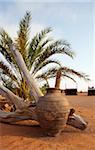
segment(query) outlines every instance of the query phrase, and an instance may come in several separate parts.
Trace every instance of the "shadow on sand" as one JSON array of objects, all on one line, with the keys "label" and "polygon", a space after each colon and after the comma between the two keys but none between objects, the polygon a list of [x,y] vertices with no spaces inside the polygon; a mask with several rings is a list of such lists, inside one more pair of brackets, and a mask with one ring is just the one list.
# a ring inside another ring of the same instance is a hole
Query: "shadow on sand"
[{"label": "shadow on sand", "polygon": [[[44,134],[42,129],[38,124],[34,125],[31,125],[27,124],[29,125],[22,123],[24,124],[11,124],[13,125],[8,124],[2,123],[1,122],[0,127],[1,136],[8,136],[6,135],[13,136],[20,136],[29,138],[33,137],[32,138],[42,137],[43,138],[47,137],[46,138],[48,137]],[[69,126],[67,126],[61,134],[61,135],[68,134],[80,134],[78,133],[83,132],[79,130],[71,127]]]}]

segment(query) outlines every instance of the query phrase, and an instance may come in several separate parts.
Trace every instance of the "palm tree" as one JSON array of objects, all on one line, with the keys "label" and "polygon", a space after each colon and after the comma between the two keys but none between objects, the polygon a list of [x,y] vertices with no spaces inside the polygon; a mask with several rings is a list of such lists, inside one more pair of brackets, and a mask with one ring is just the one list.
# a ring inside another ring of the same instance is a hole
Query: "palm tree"
[{"label": "palm tree", "polygon": [[[54,59],[51,59],[51,56],[55,56],[55,55],[60,53],[61,55],[65,54],[72,58],[74,57],[74,52],[71,50],[70,45],[67,41],[63,40],[64,41],[60,40],[55,41],[52,39],[47,37],[47,36],[52,30],[51,28],[47,28],[38,33],[30,40],[29,38],[30,26],[31,16],[30,12],[26,12],[25,16],[22,19],[19,24],[19,30],[17,33],[17,38],[13,40],[9,35],[4,29],[1,29],[0,34],[0,51],[1,53],[5,58],[9,65],[7,65],[2,61],[0,61],[0,79],[6,87],[10,89],[16,94],[25,99],[31,99],[30,92],[30,90],[26,83],[26,81],[23,76],[23,74],[18,66],[17,62],[16,62],[14,57],[10,49],[9,42],[14,43],[18,51],[21,53],[27,67],[27,68],[30,72],[35,78],[39,79],[43,78],[48,84],[48,80],[47,79],[54,77],[58,69],[61,69],[62,71],[63,76],[66,77],[70,78],[74,80],[73,78],[69,76],[69,73],[76,75],[80,77],[86,78],[86,76],[85,75],[68,68],[64,67],[61,67],[61,63],[58,61]],[[53,67],[50,69],[45,73],[39,74],[38,72],[44,68],[44,67],[48,68],[47,66],[50,64],[56,64],[56,69]]]},{"label": "palm tree", "polygon": [[[63,77],[67,77],[73,80],[74,82],[74,80],[70,74],[87,79],[87,75],[78,72],[66,67],[62,67],[60,62],[55,59],[55,55],[60,53],[61,55],[65,54],[72,58],[74,57],[74,55],[73,51],[71,51],[70,45],[68,42],[60,40],[55,41],[47,37],[47,34],[51,32],[51,28],[47,28],[43,30],[40,33],[36,34],[30,41],[29,38],[30,24],[31,16],[29,12],[26,12],[25,16],[24,17],[20,22],[19,26],[19,30],[17,33],[17,38],[13,40],[9,35],[4,29],[1,29],[0,34],[0,50],[1,54],[5,57],[5,61],[0,61],[0,80],[3,84],[4,85],[0,84],[0,94],[3,96],[10,102],[15,106],[16,110],[15,112],[8,112],[2,111],[0,108],[0,122],[14,123],[15,122],[22,120],[29,120],[27,119],[39,121],[38,120],[37,113],[37,107],[31,107],[33,106],[33,102],[32,101],[32,106],[30,101],[29,100],[27,104],[26,102],[27,98],[28,100],[35,99],[36,103],[34,104],[36,105],[39,99],[39,97],[43,96],[43,94],[36,83],[36,79],[44,79],[46,82],[48,84],[48,79],[54,77],[55,77],[56,73],[57,72],[61,70]],[[49,70],[48,66],[48,65],[52,64],[52,66]],[[44,68],[48,69],[48,70],[43,72]],[[56,67],[53,67],[55,63]]]},{"label": "palm tree", "polygon": [[44,85],[42,86],[44,87],[48,88],[47,87],[49,88],[50,86],[48,80],[52,78],[55,78],[56,76],[56,72],[61,71],[62,78],[65,79],[65,78],[70,79],[74,82],[76,83],[76,79],[75,81],[74,77],[77,76],[80,78],[82,78],[86,81],[89,81],[90,80],[88,76],[89,75],[84,74],[86,73],[75,71],[75,70],[68,67],[56,66],[56,68],[54,67],[50,68],[46,68],[48,69],[42,73],[41,73],[35,77],[40,81],[45,81]]}]

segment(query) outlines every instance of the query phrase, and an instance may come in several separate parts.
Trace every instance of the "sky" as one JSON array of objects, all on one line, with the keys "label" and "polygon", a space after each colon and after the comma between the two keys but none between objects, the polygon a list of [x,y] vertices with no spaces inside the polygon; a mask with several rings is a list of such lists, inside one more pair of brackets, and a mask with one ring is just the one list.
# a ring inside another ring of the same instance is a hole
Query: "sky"
[{"label": "sky", "polygon": [[[48,27],[52,27],[53,31],[51,35],[53,37],[56,39],[60,39],[67,40],[71,45],[72,51],[73,49],[76,54],[76,56],[73,60],[67,56],[61,56],[57,58],[61,61],[63,66],[67,66],[81,72],[83,72],[89,75],[91,80],[89,83],[86,83],[82,80],[80,80],[76,78],[77,82],[77,86],[76,84],[69,80],[66,80],[61,82],[61,88],[65,88],[63,87],[69,88],[76,87],[76,85],[81,92],[81,90],[83,91],[87,90],[88,86],[95,86],[95,33],[95,4],[94,0],[53,0],[49,1],[45,0],[34,0],[36,1],[30,0],[0,0],[0,27],[3,27],[12,37],[16,37],[16,34],[18,30],[18,25],[20,20],[24,15],[27,10],[31,12],[32,16],[31,27],[31,38],[38,32],[42,29]],[[52,87],[54,83],[54,82],[53,80],[49,82]],[[3,59],[1,55],[0,54],[0,59]]]}]

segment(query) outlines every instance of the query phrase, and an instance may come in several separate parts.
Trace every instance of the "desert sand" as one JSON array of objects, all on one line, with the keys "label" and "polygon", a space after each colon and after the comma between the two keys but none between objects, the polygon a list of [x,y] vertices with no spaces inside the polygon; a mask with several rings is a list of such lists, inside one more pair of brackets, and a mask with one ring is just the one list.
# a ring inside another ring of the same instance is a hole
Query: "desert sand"
[{"label": "desert sand", "polygon": [[22,122],[20,126],[16,125],[0,124],[0,150],[95,150],[95,96],[92,96],[81,95],[77,96],[66,96],[72,106],[72,107],[76,109],[76,114],[78,114],[84,117],[88,122],[88,126],[86,130],[82,131],[79,130],[68,126],[65,127],[64,132],[62,132],[60,136],[56,137],[45,137],[42,133],[42,131],[40,127],[36,125],[37,126],[34,126],[32,121],[28,121]]}]

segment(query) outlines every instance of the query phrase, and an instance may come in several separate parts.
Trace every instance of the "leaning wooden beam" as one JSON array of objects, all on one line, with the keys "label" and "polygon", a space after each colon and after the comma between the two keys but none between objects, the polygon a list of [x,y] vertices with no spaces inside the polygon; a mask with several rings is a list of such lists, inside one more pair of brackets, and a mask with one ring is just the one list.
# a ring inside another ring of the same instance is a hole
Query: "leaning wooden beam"
[{"label": "leaning wooden beam", "polygon": [[6,100],[13,103],[17,109],[22,109],[26,107],[26,104],[23,100],[23,99],[16,95],[8,89],[2,85],[0,85],[0,93],[4,98],[5,96]]},{"label": "leaning wooden beam", "polygon": [[32,94],[37,102],[39,98],[39,97],[43,96],[43,94],[39,88],[35,80],[32,75],[31,76],[26,66],[22,56],[18,50],[17,50],[13,44],[10,44],[10,49],[13,54],[18,65],[20,69],[23,73],[24,77],[26,80],[28,87],[29,85],[31,96]]}]

